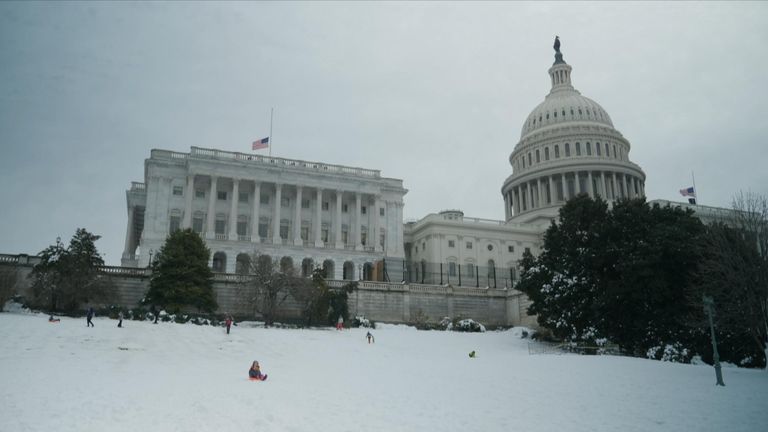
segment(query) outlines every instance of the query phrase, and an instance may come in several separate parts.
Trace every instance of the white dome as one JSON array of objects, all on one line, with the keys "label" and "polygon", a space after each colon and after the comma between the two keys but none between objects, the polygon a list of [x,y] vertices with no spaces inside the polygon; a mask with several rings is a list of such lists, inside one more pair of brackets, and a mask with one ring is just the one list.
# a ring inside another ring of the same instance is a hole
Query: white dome
[{"label": "white dome", "polygon": [[534,131],[551,125],[569,122],[589,122],[602,124],[613,128],[613,124],[607,112],[596,102],[582,95],[577,90],[562,90],[548,94],[542,103],[535,107],[527,118],[522,128],[521,138]]}]

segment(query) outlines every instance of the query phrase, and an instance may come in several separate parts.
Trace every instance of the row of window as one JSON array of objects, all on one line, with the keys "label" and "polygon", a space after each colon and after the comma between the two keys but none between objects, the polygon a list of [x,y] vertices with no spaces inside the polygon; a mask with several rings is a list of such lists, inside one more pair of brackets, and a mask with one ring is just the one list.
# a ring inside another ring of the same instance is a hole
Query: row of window
[{"label": "row of window", "polygon": [[[448,248],[455,248],[456,244],[455,240],[448,240]],[[473,242],[469,241],[465,242],[465,249],[473,249]],[[508,244],[508,253],[514,253],[514,246]],[[493,251],[494,247],[492,244],[488,244],[487,247],[488,251]],[[426,251],[426,242],[422,242],[422,251]],[[418,245],[414,248],[416,254],[419,250]],[[525,250],[526,252],[530,252],[530,248],[526,247]]]},{"label": "row of window", "polygon": [[[271,227],[270,220],[266,218],[260,218],[258,229],[259,238],[269,238],[271,234]],[[241,237],[249,236],[248,232],[250,224],[241,216],[237,222],[236,231],[237,235]],[[214,223],[214,232],[218,235],[227,235],[227,220],[224,218],[217,218]],[[192,224],[192,230],[201,235],[204,233],[204,217],[198,214],[193,217]],[[291,226],[291,222],[286,219],[282,219],[280,226],[280,237],[287,240]],[[175,232],[181,228],[181,216],[175,215],[170,216],[169,232]],[[310,231],[310,225],[303,225],[300,230],[301,239],[305,241],[309,241]],[[329,225],[323,224],[321,231],[321,240],[328,243],[330,230]],[[362,245],[367,245],[368,229],[363,224],[360,228]],[[342,225],[341,235],[342,239],[342,243],[347,244],[349,235],[349,230],[347,225]],[[385,245],[386,229],[380,228],[379,244],[383,247]]]},{"label": "row of window", "polygon": [[[249,203],[249,192],[240,192],[237,200],[241,203]],[[224,191],[217,191],[217,199],[221,201],[227,201],[228,192]],[[183,196],[183,186],[173,186],[173,195],[178,196]],[[266,195],[262,194],[260,197],[260,204],[268,205],[270,202],[270,195]],[[291,198],[287,197],[281,197],[281,207],[290,207]],[[205,189],[196,189],[195,194],[196,198],[205,199]],[[309,209],[312,201],[309,199],[302,199],[301,205],[303,209]],[[327,201],[322,201],[322,211],[328,211],[330,207],[330,203]],[[342,203],[342,213],[349,213],[349,205],[346,203]],[[379,216],[385,216],[385,207],[379,207]],[[368,210],[366,206],[361,206],[361,214],[367,214]]]},{"label": "row of window", "polygon": [[[588,107],[577,107],[575,110],[574,107],[570,107],[569,113],[571,119],[577,119],[576,114],[580,117],[586,116],[588,118],[594,117],[592,118],[608,121],[602,110],[595,109],[591,109]],[[550,120],[550,112],[545,113],[539,113],[538,120],[538,124],[541,125],[546,120]],[[537,126],[537,119],[534,115],[529,122],[528,126],[529,128]],[[560,111],[560,117],[563,119],[567,119],[567,110],[563,107]],[[556,109],[551,112],[551,117],[554,121],[558,119],[558,110]]]},{"label": "row of window", "polygon": [[[612,157],[620,160],[624,160],[624,154],[622,146],[620,145],[606,143],[602,144],[598,142],[594,143],[594,146],[589,142],[584,143],[583,148],[580,142],[576,142],[573,151],[576,156],[592,156],[594,148],[594,155],[600,157],[603,153],[603,148],[606,157]],[[521,156],[516,163],[518,170],[521,166],[524,169],[533,165],[535,157],[535,163],[540,163],[542,160],[542,153],[540,149],[537,149],[533,152],[529,152]],[[572,149],[570,143],[563,144],[564,157],[571,157],[572,153]],[[550,161],[550,147],[548,146],[543,148],[543,161]],[[554,159],[561,158],[560,148],[560,144],[555,144],[553,148]]]}]

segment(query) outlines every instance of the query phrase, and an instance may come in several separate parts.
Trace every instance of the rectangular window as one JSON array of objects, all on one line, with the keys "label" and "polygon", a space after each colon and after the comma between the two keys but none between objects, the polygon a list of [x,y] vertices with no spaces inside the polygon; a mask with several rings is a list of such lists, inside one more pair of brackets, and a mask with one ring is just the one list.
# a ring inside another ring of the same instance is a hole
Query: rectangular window
[{"label": "rectangular window", "polygon": [[180,229],[180,225],[181,219],[179,216],[171,216],[170,219],[170,224],[169,233],[173,233],[179,230]]},{"label": "rectangular window", "polygon": [[225,234],[226,225],[226,221],[222,220],[216,220],[215,223],[215,233],[218,234]]},{"label": "rectangular window", "polygon": [[198,234],[202,234],[203,230],[203,218],[201,217],[196,217],[194,218],[193,219],[193,231],[197,233]]},{"label": "rectangular window", "polygon": [[281,224],[280,229],[280,238],[284,239],[288,239],[289,226],[286,224]]},{"label": "rectangular window", "polygon": [[238,221],[237,224],[237,235],[240,236],[246,236],[247,234],[247,222],[245,221]]},{"label": "rectangular window", "polygon": [[475,269],[473,264],[472,263],[468,263],[466,267],[467,269],[467,276],[470,277],[474,277],[475,275]]},{"label": "rectangular window", "polygon": [[268,236],[268,222],[264,221],[263,221],[259,223],[258,229],[259,233],[259,237],[263,238],[267,238]]},{"label": "rectangular window", "polygon": [[270,199],[269,195],[260,195],[260,204],[269,204],[270,200]]},{"label": "rectangular window", "polygon": [[183,194],[183,187],[181,186],[173,186],[173,195],[178,196],[182,196]]},{"label": "rectangular window", "polygon": [[324,211],[328,211],[329,209],[329,202],[322,202],[322,210]]},{"label": "rectangular window", "polygon": [[321,240],[324,242],[328,242],[328,238],[329,232],[328,228],[323,228],[321,231]]},{"label": "rectangular window", "polygon": [[217,199],[226,201],[227,197],[227,192],[225,191],[218,191],[217,194]]},{"label": "rectangular window", "polygon": [[473,247],[473,246],[472,242],[466,242],[466,249],[472,249]]},{"label": "rectangular window", "polygon": [[381,233],[380,235],[380,239],[379,243],[381,247],[384,247],[385,243],[385,233]]},{"label": "rectangular window", "polygon": [[302,208],[305,209],[309,209],[310,207],[310,200],[308,199],[303,199],[302,202]]},{"label": "rectangular window", "polygon": [[239,202],[243,203],[247,203],[248,201],[249,196],[248,192],[239,192],[239,196],[238,198]]},{"label": "rectangular window", "polygon": [[290,205],[290,199],[287,197],[281,197],[281,207],[289,207]]},{"label": "rectangular window", "polygon": [[342,233],[342,243],[346,245],[348,242],[348,231],[345,229],[343,229],[341,235]]},{"label": "rectangular window", "polygon": [[195,193],[195,197],[198,198],[205,198],[205,191],[201,189],[196,189]]},{"label": "rectangular window", "polygon": [[348,213],[348,204],[342,204],[342,212],[344,213]]},{"label": "rectangular window", "polygon": [[300,233],[302,241],[307,241],[309,237],[309,227],[305,226],[304,225],[301,229],[301,233]]},{"label": "rectangular window", "polygon": [[379,208],[379,215],[383,217],[385,214],[385,209],[382,207],[383,208]]},{"label": "rectangular window", "polygon": [[366,233],[364,229],[362,233],[361,231],[361,244],[365,246],[367,243],[367,231]]},{"label": "rectangular window", "polygon": [[448,247],[450,248],[454,248],[455,246],[455,241],[453,240],[449,240],[448,243]]},{"label": "rectangular window", "polygon": [[514,246],[510,246],[512,245],[508,246],[508,252],[513,253],[514,251]]},{"label": "rectangular window", "polygon": [[581,146],[579,142],[578,141],[575,145],[576,156],[581,156]]},{"label": "rectangular window", "polygon": [[448,272],[449,276],[456,276],[456,263],[454,262],[449,262],[448,265]]},{"label": "rectangular window", "polygon": [[367,214],[367,210],[366,206],[361,206],[361,214]]}]

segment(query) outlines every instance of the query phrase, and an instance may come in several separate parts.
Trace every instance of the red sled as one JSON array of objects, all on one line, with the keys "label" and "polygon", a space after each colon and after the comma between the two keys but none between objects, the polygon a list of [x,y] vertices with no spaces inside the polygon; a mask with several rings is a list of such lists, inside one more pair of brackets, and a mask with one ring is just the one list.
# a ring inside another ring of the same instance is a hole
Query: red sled
[{"label": "red sled", "polygon": [[254,381],[264,381],[267,379],[268,375],[265,374],[259,377],[249,377],[249,380]]}]

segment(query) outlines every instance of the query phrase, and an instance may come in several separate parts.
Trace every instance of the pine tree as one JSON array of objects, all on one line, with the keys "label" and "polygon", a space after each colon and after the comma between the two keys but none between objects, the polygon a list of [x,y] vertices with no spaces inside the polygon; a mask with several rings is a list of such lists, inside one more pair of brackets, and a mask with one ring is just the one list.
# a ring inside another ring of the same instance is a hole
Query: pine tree
[{"label": "pine tree", "polygon": [[211,312],[218,309],[213,290],[213,274],[208,265],[210,252],[199,235],[190,229],[176,231],[169,236],[152,264],[152,273],[149,290],[143,303],[157,305],[174,312],[180,311],[182,307],[193,306],[200,311]]}]

